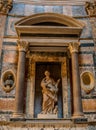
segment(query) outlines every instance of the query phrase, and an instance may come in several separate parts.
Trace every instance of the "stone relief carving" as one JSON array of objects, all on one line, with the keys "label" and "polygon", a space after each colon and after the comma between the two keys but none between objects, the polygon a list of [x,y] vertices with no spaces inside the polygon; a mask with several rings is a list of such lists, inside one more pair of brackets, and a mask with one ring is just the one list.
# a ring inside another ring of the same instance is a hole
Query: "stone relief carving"
[{"label": "stone relief carving", "polygon": [[19,51],[23,51],[27,52],[28,51],[29,43],[26,41],[19,41],[18,39],[18,47]]},{"label": "stone relief carving", "polygon": [[88,2],[86,2],[85,7],[87,14],[91,16],[92,15],[96,15],[96,1],[92,2],[94,3]]},{"label": "stone relief carving", "polygon": [[54,80],[54,78],[53,80],[50,76],[50,72],[46,70],[45,73],[45,78],[42,79],[41,84],[43,97],[42,110],[41,114],[57,114],[58,112],[58,104],[57,106],[58,98],[57,100],[58,87],[60,80],[59,78],[56,83]]},{"label": "stone relief carving", "polygon": [[8,13],[9,9],[10,11],[12,7],[12,4],[13,0],[1,0],[0,3],[0,12],[4,13]]},{"label": "stone relief carving", "polygon": [[86,94],[90,94],[93,89],[94,89],[95,85],[94,77],[92,73],[87,71],[86,71],[82,73],[81,76],[81,86],[83,90],[84,90]]},{"label": "stone relief carving", "polygon": [[69,53],[78,52],[79,48],[79,42],[75,43],[69,43],[69,47],[68,48],[70,51],[71,52]]},{"label": "stone relief carving", "polygon": [[15,77],[15,76],[13,72],[10,70],[5,71],[2,75],[1,79],[1,83],[3,90],[7,93],[9,93],[15,86],[15,80],[16,82]]}]

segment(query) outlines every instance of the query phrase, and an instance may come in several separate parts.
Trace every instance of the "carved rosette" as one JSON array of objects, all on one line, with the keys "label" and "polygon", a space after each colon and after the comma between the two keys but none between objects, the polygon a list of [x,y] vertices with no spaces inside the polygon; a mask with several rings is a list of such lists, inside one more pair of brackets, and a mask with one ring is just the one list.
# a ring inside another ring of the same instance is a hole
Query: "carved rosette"
[{"label": "carved rosette", "polygon": [[12,9],[13,1],[14,0],[1,0],[0,3],[0,12],[3,13],[7,13]]},{"label": "carved rosette", "polygon": [[19,51],[22,51],[27,52],[28,50],[29,45],[27,41],[18,41],[18,47]]},{"label": "carved rosette", "polygon": [[71,55],[73,52],[77,52],[78,54],[79,48],[79,43],[69,43],[69,47],[68,47],[70,51]]}]

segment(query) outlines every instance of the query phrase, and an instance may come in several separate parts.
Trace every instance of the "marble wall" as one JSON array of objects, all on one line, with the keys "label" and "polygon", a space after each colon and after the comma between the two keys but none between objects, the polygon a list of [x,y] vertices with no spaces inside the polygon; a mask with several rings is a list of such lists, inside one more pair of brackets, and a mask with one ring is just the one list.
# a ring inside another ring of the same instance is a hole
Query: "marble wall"
[{"label": "marble wall", "polygon": [[92,32],[90,22],[88,18],[77,18],[80,16],[84,17],[86,15],[85,8],[84,6],[56,6],[36,5],[20,4],[14,3],[13,8],[10,13],[10,15],[15,14],[16,16],[17,17],[12,16],[8,16],[6,23],[6,26],[5,35],[16,35],[16,32],[14,27],[14,23],[20,19],[25,16],[27,16],[38,13],[42,13],[49,12],[58,13],[74,17],[79,20],[83,22],[85,25],[84,29],[81,35],[81,38],[92,38]]},{"label": "marble wall", "polygon": [[[79,56],[79,62],[80,74],[85,71],[89,71],[93,73],[95,79],[95,71],[94,67],[96,63],[96,59],[94,56],[94,45],[93,41],[90,42],[87,40],[86,39],[92,39],[92,31],[90,22],[89,18],[84,17],[86,16],[85,8],[83,5],[77,6],[71,6],[73,5],[67,6],[58,6],[38,5],[32,5],[21,3],[14,3],[12,9],[7,17],[6,22],[4,34],[2,54],[2,59],[1,72],[2,74],[5,70],[12,69],[14,72],[16,76],[17,72],[18,55],[17,46],[16,40],[18,40],[13,38],[13,37],[17,38],[17,36],[15,28],[15,22],[26,16],[32,15],[38,13],[42,13],[51,12],[58,13],[70,16],[75,18],[80,21],[82,21],[85,25],[81,35],[81,39],[85,39],[86,41],[85,43],[83,40],[81,40]],[[0,119],[4,119],[8,117],[8,115],[12,115],[11,114],[7,114],[7,110],[9,112],[14,110],[14,104],[15,92],[15,88],[8,94],[5,93],[2,89],[1,84],[0,87],[0,104],[4,104],[2,105],[0,105],[0,110],[2,114],[1,115]],[[87,95],[88,99],[86,99],[86,94],[84,99],[82,99],[84,112],[85,112],[85,116],[89,118],[90,120],[94,120],[95,118],[96,110],[95,112],[96,103],[94,103],[95,100],[92,98],[96,98],[91,95]],[[91,130],[95,130],[96,128],[93,126],[89,126],[85,128],[85,126],[81,128],[72,127],[68,128],[45,128],[49,130]],[[18,127],[18,128],[8,126],[1,126],[0,129],[6,129],[13,130],[11,129],[21,130],[22,129]],[[39,130],[42,128],[38,128],[35,127],[31,128],[21,128],[25,130],[25,129],[34,130]],[[1,110],[2,110],[6,112],[4,114]],[[90,100],[94,100],[93,102],[90,102]],[[89,106],[91,103],[91,109]],[[45,129],[44,127],[42,130],[46,130]],[[6,38],[7,36],[8,38],[8,39]],[[96,85],[95,88],[96,90]],[[71,103],[70,101],[69,104]],[[94,107],[94,112],[93,110]]]}]

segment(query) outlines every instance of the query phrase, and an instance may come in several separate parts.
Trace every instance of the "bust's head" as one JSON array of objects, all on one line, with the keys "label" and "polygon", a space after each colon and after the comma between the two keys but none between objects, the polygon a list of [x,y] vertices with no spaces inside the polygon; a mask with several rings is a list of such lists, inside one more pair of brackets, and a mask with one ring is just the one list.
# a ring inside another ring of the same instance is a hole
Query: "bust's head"
[{"label": "bust's head", "polygon": [[46,75],[44,76],[50,76],[50,73],[47,69],[44,74]]}]

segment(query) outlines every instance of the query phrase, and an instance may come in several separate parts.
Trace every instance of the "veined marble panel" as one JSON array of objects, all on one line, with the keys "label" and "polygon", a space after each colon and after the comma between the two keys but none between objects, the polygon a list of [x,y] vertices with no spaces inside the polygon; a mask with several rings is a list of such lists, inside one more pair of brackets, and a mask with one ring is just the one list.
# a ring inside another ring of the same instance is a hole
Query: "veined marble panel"
[{"label": "veined marble panel", "polygon": [[81,34],[81,37],[79,38],[92,38],[92,30],[90,22],[88,18],[84,18],[82,19],[77,19],[80,21],[84,23],[85,25],[85,26]]},{"label": "veined marble panel", "polygon": [[85,6],[72,6],[72,12],[73,16],[83,16],[87,15],[85,10]]},{"label": "veined marble panel", "polygon": [[15,26],[15,22],[19,20],[21,18],[12,17],[8,17],[6,21],[5,35],[13,35],[11,36],[18,35],[16,33]]},{"label": "veined marble panel", "polygon": [[34,14],[34,10],[35,6],[33,5],[26,4],[25,7],[25,13],[24,13],[26,16]]},{"label": "veined marble panel", "polygon": [[72,16],[73,15],[72,12],[72,6],[63,6],[63,14],[65,15]]},{"label": "veined marble panel", "polygon": [[25,5],[26,4],[21,3],[23,4],[17,3],[13,3],[13,7],[9,14],[13,14],[24,15]]},{"label": "veined marble panel", "polygon": [[4,50],[3,54],[4,52],[3,57],[3,62],[8,63],[8,62],[11,63],[15,63],[15,65],[18,61],[17,51],[16,53],[16,51],[12,51],[11,49],[11,51],[5,50]]},{"label": "veined marble panel", "polygon": [[93,65],[94,64],[93,59],[93,55],[91,54],[79,54],[79,65]]}]

